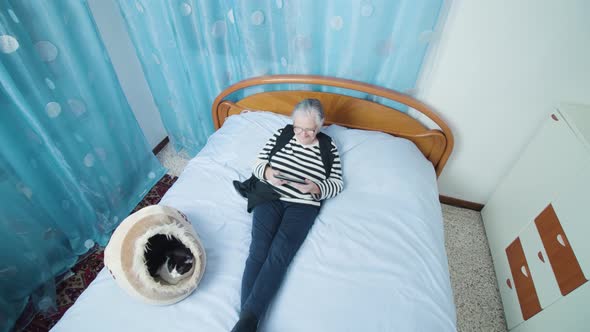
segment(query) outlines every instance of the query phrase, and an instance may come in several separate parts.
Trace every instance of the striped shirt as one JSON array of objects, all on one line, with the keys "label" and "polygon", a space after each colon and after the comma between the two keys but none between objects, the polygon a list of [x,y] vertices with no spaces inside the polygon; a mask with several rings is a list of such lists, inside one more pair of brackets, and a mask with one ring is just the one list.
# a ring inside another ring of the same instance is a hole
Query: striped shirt
[{"label": "striped shirt", "polygon": [[[283,129],[281,127],[269,140],[259,154],[254,167],[253,174],[260,180],[272,186],[275,191],[281,195],[280,200],[313,205],[320,206],[320,201],[334,197],[343,190],[342,172],[339,154],[334,142],[332,140],[331,152],[334,158],[329,178],[326,178],[326,173],[322,160],[318,141],[310,145],[302,145],[297,142],[295,136],[280,150],[278,150],[269,162],[269,154],[275,145],[276,141]],[[264,170],[269,163],[276,170],[288,175],[302,179],[306,178],[317,184],[320,190],[320,194],[303,193],[293,186],[288,183],[278,186],[276,186],[264,179]]]}]

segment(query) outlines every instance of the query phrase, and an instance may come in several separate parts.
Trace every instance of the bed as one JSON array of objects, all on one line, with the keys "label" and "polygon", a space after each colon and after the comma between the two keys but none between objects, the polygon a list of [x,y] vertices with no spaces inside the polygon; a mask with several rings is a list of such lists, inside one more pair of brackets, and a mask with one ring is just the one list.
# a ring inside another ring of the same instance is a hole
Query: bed
[{"label": "bed", "polygon": [[[246,212],[246,201],[233,190],[232,180],[249,178],[255,156],[275,130],[290,122],[287,116],[299,100],[311,97],[320,99],[326,111],[324,132],[331,136],[338,146],[342,162],[345,187],[341,194],[325,203],[310,233],[291,265],[282,286],[262,321],[259,331],[456,331],[456,320],[444,242],[443,225],[436,181],[452,150],[454,137],[444,121],[423,104],[406,95],[372,85],[347,80],[315,76],[284,75],[261,77],[243,81],[223,91],[213,103],[213,120],[217,130],[199,154],[190,161],[176,183],[165,195],[160,203],[180,210],[190,219],[202,241],[207,255],[207,267],[197,290],[181,302],[167,306],[155,306],[139,302],[122,291],[104,268],[51,331],[229,331],[238,318],[241,278],[250,243],[251,215]],[[322,86],[358,91],[403,104],[431,119],[438,128],[430,129],[406,114],[365,98],[351,97],[340,93],[302,90],[260,92],[236,98],[240,91],[265,85],[294,86],[298,84]]]}]

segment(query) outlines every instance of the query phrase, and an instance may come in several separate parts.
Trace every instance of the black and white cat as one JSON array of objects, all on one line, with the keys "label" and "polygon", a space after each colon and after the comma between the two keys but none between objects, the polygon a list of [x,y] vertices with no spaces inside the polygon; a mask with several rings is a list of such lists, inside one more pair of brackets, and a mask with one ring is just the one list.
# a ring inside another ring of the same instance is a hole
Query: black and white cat
[{"label": "black and white cat", "polygon": [[176,284],[182,280],[189,276],[189,272],[193,265],[193,257],[189,250],[185,248],[178,248],[164,254],[166,257],[164,262],[156,272],[156,275],[163,280],[170,284]]},{"label": "black and white cat", "polygon": [[174,285],[191,275],[189,273],[193,267],[194,263],[194,257],[189,249],[185,247],[182,243],[175,238],[159,234],[151,238],[145,255],[149,273],[153,277]]}]

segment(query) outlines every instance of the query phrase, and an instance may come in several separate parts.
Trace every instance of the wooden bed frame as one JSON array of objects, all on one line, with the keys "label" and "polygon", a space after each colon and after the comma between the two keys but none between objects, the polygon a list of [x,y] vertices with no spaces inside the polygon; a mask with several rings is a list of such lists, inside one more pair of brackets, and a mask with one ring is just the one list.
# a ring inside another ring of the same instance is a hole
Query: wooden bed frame
[{"label": "wooden bed frame", "polygon": [[[260,110],[269,111],[285,115],[290,115],[295,105],[304,98],[315,98],[320,100],[324,108],[325,116],[325,125],[335,124],[350,128],[380,131],[411,140],[434,166],[438,178],[452,151],[454,143],[452,132],[445,122],[433,111],[426,105],[409,96],[396,91],[357,81],[328,77],[307,75],[273,75],[257,77],[239,82],[227,88],[213,102],[212,113],[215,130],[219,129],[228,116],[238,114],[245,110]],[[253,94],[235,102],[225,100],[228,96],[237,91],[250,87],[270,84],[307,84],[337,87],[363,92],[372,95],[386,98],[408,106],[420,112],[425,115],[442,129],[429,129],[415,119],[400,111],[374,102],[349,96],[332,93],[296,90],[290,91],[276,91]]]}]

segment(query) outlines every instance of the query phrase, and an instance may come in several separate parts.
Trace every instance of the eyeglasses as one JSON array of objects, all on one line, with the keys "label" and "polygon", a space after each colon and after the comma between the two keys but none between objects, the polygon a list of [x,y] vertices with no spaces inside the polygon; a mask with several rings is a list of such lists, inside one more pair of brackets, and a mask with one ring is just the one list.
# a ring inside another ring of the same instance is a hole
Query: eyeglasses
[{"label": "eyeglasses", "polygon": [[294,126],[293,129],[295,134],[299,134],[305,131],[308,134],[314,134],[316,130],[315,128],[303,128]]}]

